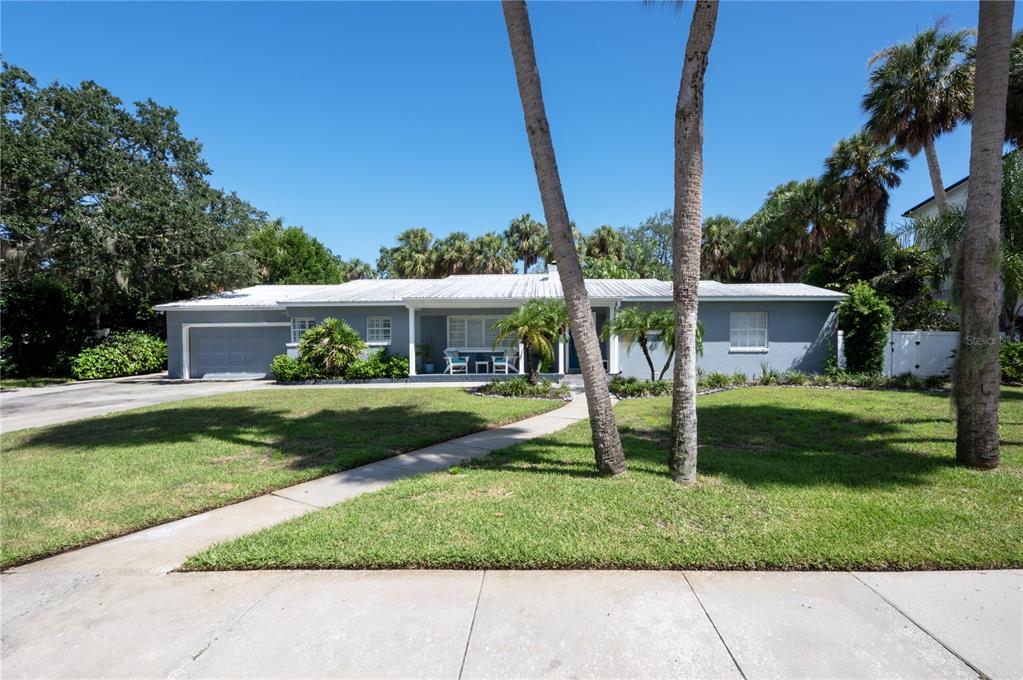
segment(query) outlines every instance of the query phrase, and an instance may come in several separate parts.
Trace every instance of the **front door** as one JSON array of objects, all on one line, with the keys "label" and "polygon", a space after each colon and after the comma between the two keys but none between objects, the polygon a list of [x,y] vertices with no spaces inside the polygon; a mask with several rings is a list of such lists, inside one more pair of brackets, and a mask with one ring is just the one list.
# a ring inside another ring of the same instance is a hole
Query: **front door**
[{"label": "front door", "polygon": [[[568,337],[568,342],[567,373],[580,373],[580,369],[579,360],[574,341],[569,332]],[[592,314],[593,323],[599,334],[600,328],[598,321],[598,314],[594,311]],[[605,357],[605,370],[606,368],[606,355],[605,342],[600,343],[602,357]]]}]

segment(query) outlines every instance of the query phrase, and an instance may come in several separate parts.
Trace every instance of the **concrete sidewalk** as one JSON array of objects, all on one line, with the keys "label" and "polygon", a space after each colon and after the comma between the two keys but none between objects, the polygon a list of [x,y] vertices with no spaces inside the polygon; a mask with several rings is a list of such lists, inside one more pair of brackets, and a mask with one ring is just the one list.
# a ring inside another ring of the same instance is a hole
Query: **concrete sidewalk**
[{"label": "concrete sidewalk", "polygon": [[668,572],[318,571],[214,573],[34,572],[2,575],[3,677],[150,677],[219,678],[250,677],[398,677],[467,678],[529,677],[820,678],[1019,678],[1023,673],[1020,614],[1022,571],[850,574],[846,573]]},{"label": "concrete sidewalk", "polygon": [[557,409],[504,426],[488,429],[414,451],[282,489],[266,495],[174,521],[15,568],[10,572],[98,572],[123,571],[165,573],[178,567],[190,556],[213,544],[253,532],[383,487],[401,478],[447,468],[466,460],[486,455],[492,451],[555,432],[588,417],[585,394],[577,393],[571,402]]},{"label": "concrete sidewalk", "polygon": [[560,429],[587,416],[582,395],[561,409],[500,428],[488,430],[10,570],[0,576],[0,620],[3,678],[38,677],[434,677],[457,678],[531,677],[838,678],[1023,678],[1022,572],[848,573],[669,572],[333,571],[183,573],[170,571],[200,549],[384,486],[401,477],[439,469]]}]

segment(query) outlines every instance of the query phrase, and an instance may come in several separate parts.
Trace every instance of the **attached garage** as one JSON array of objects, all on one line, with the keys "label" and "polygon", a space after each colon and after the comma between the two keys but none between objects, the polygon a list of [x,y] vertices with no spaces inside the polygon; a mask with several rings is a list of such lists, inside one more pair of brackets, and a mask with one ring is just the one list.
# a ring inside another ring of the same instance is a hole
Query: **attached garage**
[{"label": "attached garage", "polygon": [[197,324],[184,326],[183,331],[187,336],[187,347],[188,361],[185,371],[186,376],[193,379],[219,377],[241,378],[248,377],[264,377],[270,374],[270,366],[274,356],[284,353],[290,338],[289,324],[229,325],[222,326]]}]

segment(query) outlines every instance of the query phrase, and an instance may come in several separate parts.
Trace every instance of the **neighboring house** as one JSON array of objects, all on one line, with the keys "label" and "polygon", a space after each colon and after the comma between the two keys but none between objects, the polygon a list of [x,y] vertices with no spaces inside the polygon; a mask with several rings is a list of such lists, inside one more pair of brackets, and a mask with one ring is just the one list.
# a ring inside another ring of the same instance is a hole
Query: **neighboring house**
[{"label": "neighboring house", "polygon": [[[937,203],[933,195],[932,196],[910,208],[902,214],[902,217],[916,220],[934,217],[938,215]],[[965,207],[967,201],[969,175],[948,186],[945,190],[949,206],[960,206]],[[951,291],[952,283],[950,278],[946,278],[934,292],[937,298],[945,302],[950,302],[952,298]],[[919,231],[914,231],[913,245],[922,250],[930,250],[935,244],[929,244]]]},{"label": "neighboring house", "polygon": [[[494,322],[533,298],[563,298],[559,277],[553,267],[546,273],[519,275],[468,275],[429,280],[393,279],[358,280],[338,285],[258,286],[155,307],[166,315],[170,376],[175,378],[260,377],[267,375],[272,357],[295,348],[303,332],[329,316],[345,320],[373,347],[385,347],[394,355],[411,356],[420,344],[430,344],[435,374],[443,371],[445,349],[473,355],[468,372],[488,370],[487,360],[494,349]],[[699,364],[704,371],[742,372],[755,377],[764,365],[780,370],[820,371],[832,351],[835,335],[835,306],[843,294],[802,284],[725,284],[701,281],[699,291],[699,318],[704,326],[704,352]],[[586,284],[597,326],[601,327],[625,306],[671,307],[671,283],[657,280],[587,279]],[[638,346],[627,352],[619,339],[614,336],[600,345],[608,373],[649,378],[649,370]],[[578,373],[578,361],[571,340],[558,346],[555,373]],[[658,342],[654,352],[658,371],[667,355]],[[519,346],[508,345],[509,355],[516,355],[521,371],[522,359]],[[410,378],[422,379],[415,362],[410,362]]]}]

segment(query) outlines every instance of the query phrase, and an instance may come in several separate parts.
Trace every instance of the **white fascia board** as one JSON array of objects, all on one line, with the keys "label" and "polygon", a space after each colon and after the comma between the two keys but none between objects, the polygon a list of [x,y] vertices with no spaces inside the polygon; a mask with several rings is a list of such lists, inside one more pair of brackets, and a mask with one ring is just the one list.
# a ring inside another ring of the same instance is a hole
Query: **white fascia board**
[{"label": "white fascia board", "polygon": [[185,305],[178,306],[165,304],[156,306],[153,309],[160,312],[173,311],[271,311],[282,311],[286,308],[282,306],[272,305],[229,305],[209,306]]},{"label": "white fascia board", "polygon": [[[438,308],[496,308],[519,307],[534,299],[562,300],[564,298],[476,298],[472,299],[464,298],[441,299],[437,298],[409,298],[404,299],[403,304],[407,307],[419,309]],[[590,306],[607,306],[619,303],[620,298],[590,298]]]},{"label": "white fascia board", "polygon": [[386,306],[403,306],[406,304],[402,301],[387,300],[389,301],[353,301],[349,302],[329,301],[311,302],[313,301],[291,302],[278,303],[284,305],[281,309],[297,307],[353,307]]},{"label": "white fascia board", "polygon": [[838,302],[846,296],[843,293],[840,297],[832,296],[740,296],[733,297],[723,296],[716,296],[700,297],[698,302],[808,302]]}]

